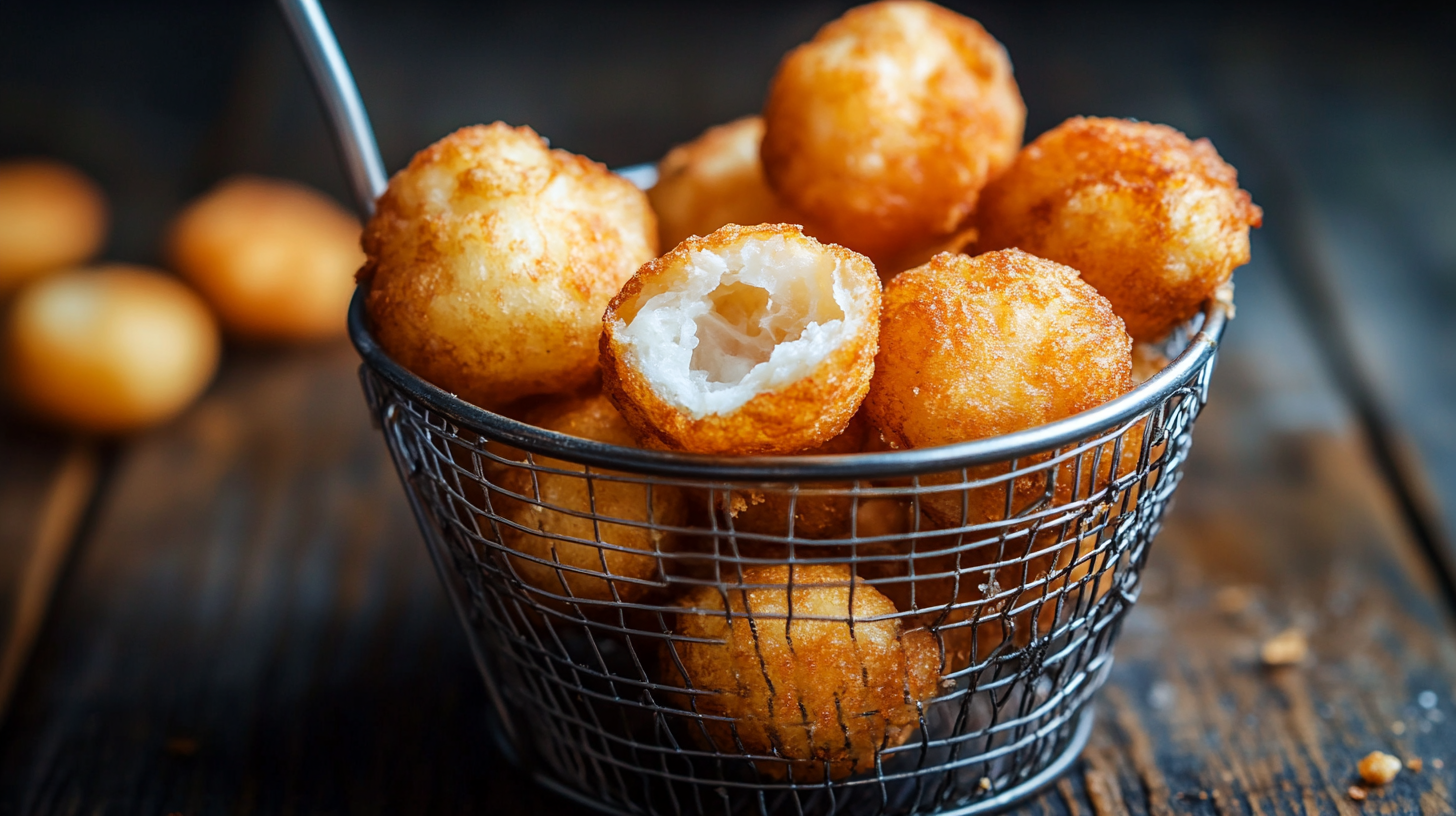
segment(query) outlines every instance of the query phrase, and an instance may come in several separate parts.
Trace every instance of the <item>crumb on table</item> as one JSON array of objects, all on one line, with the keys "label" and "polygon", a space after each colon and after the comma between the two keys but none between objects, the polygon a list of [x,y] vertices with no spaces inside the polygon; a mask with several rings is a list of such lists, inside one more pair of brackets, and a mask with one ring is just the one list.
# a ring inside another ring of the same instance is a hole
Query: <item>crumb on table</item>
[{"label": "crumb on table", "polygon": [[1383,785],[1389,783],[1398,775],[1402,768],[1402,762],[1394,756],[1380,751],[1372,751],[1358,763],[1358,771],[1363,781],[1369,785]]},{"label": "crumb on table", "polygon": [[1297,628],[1289,628],[1265,642],[1261,649],[1261,657],[1264,664],[1270,666],[1285,666],[1298,664],[1304,660],[1308,651],[1308,645],[1304,633]]}]

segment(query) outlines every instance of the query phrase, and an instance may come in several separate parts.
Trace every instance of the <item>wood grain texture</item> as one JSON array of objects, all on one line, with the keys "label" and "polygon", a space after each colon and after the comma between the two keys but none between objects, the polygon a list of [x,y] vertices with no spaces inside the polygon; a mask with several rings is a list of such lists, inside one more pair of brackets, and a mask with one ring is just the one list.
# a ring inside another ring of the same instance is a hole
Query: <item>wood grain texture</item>
[{"label": "wood grain texture", "polygon": [[11,696],[40,631],[49,604],[88,507],[99,484],[102,458],[101,444],[42,429],[15,417],[0,416],[0,719],[6,713]]}]

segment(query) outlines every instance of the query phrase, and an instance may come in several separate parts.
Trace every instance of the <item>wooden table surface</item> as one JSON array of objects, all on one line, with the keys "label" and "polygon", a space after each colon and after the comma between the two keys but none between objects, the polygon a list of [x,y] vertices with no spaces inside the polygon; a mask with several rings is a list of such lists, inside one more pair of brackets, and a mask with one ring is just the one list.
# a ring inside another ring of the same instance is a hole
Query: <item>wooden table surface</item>
[{"label": "wooden table surface", "polygon": [[[1009,46],[1030,110],[1029,134],[1078,113],[1136,116],[1211,137],[1267,212],[1251,264],[1237,274],[1237,305],[1185,476],[1122,636],[1090,746],[1071,772],[1026,809],[1061,814],[1451,812],[1456,775],[1456,655],[1451,511],[1456,485],[1456,94],[1449,11],[1414,19],[1295,15],[1251,8],[1090,10],[1039,6],[969,9]],[[128,440],[84,440],[0,415],[0,813],[569,813],[573,808],[531,786],[492,747],[485,694],[360,394],[353,351],[341,343],[303,349],[230,347],[220,380],[178,421]],[[778,55],[838,12],[829,4],[713,9],[544,5],[523,8],[334,9],[391,168],[454,126],[497,117],[535,125],[557,144],[618,164],[649,159],[708,124],[753,110]],[[36,5],[0,12],[0,155],[54,147],[100,176],[122,211],[110,255],[148,261],[168,211],[219,174],[242,168],[300,177],[344,196],[342,183],[301,71],[269,9],[104,11],[77,27]],[[1376,748],[1424,763],[1358,804],[1347,797],[1358,758]],[[1289,626],[1309,632],[1312,656],[1303,667],[1263,669],[1258,645]],[[144,99],[83,92],[93,84],[151,89]],[[89,49],[53,47],[64,37],[91,37]]]}]

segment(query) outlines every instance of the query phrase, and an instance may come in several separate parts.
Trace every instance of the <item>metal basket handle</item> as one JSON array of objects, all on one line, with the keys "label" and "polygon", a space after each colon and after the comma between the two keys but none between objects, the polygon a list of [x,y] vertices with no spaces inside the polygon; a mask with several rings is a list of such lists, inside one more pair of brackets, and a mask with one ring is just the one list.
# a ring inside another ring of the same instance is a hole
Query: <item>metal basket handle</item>
[{"label": "metal basket handle", "polygon": [[325,110],[360,214],[366,219],[374,213],[376,199],[386,190],[387,178],[372,128],[353,77],[326,16],[317,0],[278,0],[281,10],[288,24],[295,43],[308,68],[316,91]]}]

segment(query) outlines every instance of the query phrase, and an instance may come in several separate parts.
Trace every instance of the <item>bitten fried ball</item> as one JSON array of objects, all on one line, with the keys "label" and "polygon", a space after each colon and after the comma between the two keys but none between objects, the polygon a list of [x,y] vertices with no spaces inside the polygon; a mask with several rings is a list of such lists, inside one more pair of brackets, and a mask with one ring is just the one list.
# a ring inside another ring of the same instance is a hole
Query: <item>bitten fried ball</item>
[{"label": "bitten fried ball", "polygon": [[853,583],[847,567],[831,565],[795,566],[780,565],[746,570],[742,583],[749,589],[727,590],[729,615],[724,613],[724,594],[716,587],[702,587],[680,602],[687,609],[676,616],[675,639],[667,644],[661,663],[666,682],[694,691],[681,705],[700,714],[731,718],[733,723],[711,719],[702,720],[712,747],[723,753],[783,758],[758,760],[759,770],[774,777],[808,781],[836,778],[874,769],[878,750],[903,743],[918,726],[926,703],[938,690],[939,649],[924,630],[905,630],[898,618],[871,619],[896,614],[895,606],[879,592],[856,578]]},{"label": "bitten fried ball", "polygon": [[[876,375],[864,404],[868,415],[888,441],[901,448],[931,447],[1016,432],[1068,417],[1121,395],[1131,387],[1131,341],[1109,303],[1070,268],[1014,249],[971,256],[940,254],[925,265],[902,273],[887,284]],[[997,518],[1004,489],[994,487],[972,491],[972,501],[988,505],[965,518],[961,491],[924,494],[921,506],[940,524],[951,525]],[[973,479],[997,474],[972,472]]]},{"label": "bitten fried ball", "polygon": [[217,324],[201,299],[174,278],[145,268],[115,265],[89,270],[72,270],[36,281],[21,290],[11,308],[0,342],[8,384],[19,402],[40,418],[88,431],[110,433],[131,431],[161,422],[179,413],[204,390],[217,368],[220,344]]},{"label": "bitten fried ball", "polygon": [[[526,467],[501,465],[486,475],[499,489],[491,491],[492,510],[511,523],[499,525],[502,544],[525,557],[509,556],[511,567],[520,580],[553,595],[599,601],[636,601],[661,584],[656,553],[673,550],[676,543],[673,535],[644,525],[683,527],[687,517],[687,504],[681,489],[668,485],[653,485],[651,492],[641,481],[615,481],[626,474],[594,468],[589,482],[584,466],[548,457],[535,456],[536,467],[568,473],[535,472]],[[542,428],[590,440],[631,447],[636,444],[631,430],[605,396],[593,394],[550,399],[526,413],[521,420]],[[609,518],[629,522],[619,524],[601,520]]]},{"label": "bitten fried ball", "polygon": [[758,154],[764,129],[762,117],[752,116],[710,128],[691,142],[673,148],[658,164],[659,180],[647,193],[658,219],[660,245],[664,250],[673,247],[691,235],[706,235],[727,224],[751,225],[797,221],[788,208],[781,204],[765,180]]},{"label": "bitten fried ball", "polygon": [[532,129],[497,124],[463,128],[422,151],[392,179],[363,235],[367,261],[359,275],[369,283],[368,314],[380,344],[394,359],[423,378],[484,408],[495,409],[527,395],[573,392],[595,379],[602,310],[637,268],[656,255],[656,222],[643,192],[591,160],[549,147]]},{"label": "bitten fried ball", "polygon": [[230,333],[262,340],[305,341],[343,335],[347,310],[355,285],[354,276],[366,259],[359,246],[361,227],[357,220],[329,198],[307,187],[287,181],[244,176],[228,179],[188,206],[171,224],[168,252],[173,267],[199,289]]},{"label": "bitten fried ball", "polygon": [[20,160],[0,164],[0,292],[4,292],[35,276],[73,266],[91,258],[104,242],[108,218],[106,202],[101,190],[89,178],[70,166],[49,160]]},{"label": "bitten fried ball", "polygon": [[606,308],[601,346],[603,386],[631,425],[660,446],[683,451],[733,455],[793,453],[825,443],[843,431],[858,408],[873,373],[880,308],[880,282],[870,260],[840,246],[821,244],[792,225],[780,225],[726,226],[703,238],[690,238],[664,256],[643,266]]},{"label": "bitten fried ball", "polygon": [[1021,145],[1025,111],[1005,49],[975,21],[921,0],[893,0],[857,7],[821,29],[813,40],[786,55],[772,83],[766,105],[762,159],[769,183],[784,202],[816,223],[815,234],[881,260],[954,232],[974,210],[981,187],[1010,163]]},{"label": "bitten fried ball", "polygon": [[1121,119],[1072,118],[1036,139],[1021,152],[1009,170],[985,189],[977,216],[980,251],[1013,247],[1071,266],[1110,301],[1134,340],[1156,341],[1191,316],[1249,257],[1249,228],[1261,225],[1262,212],[1238,186],[1236,171],[1223,161],[1207,138],[1194,141],[1170,127]]}]

